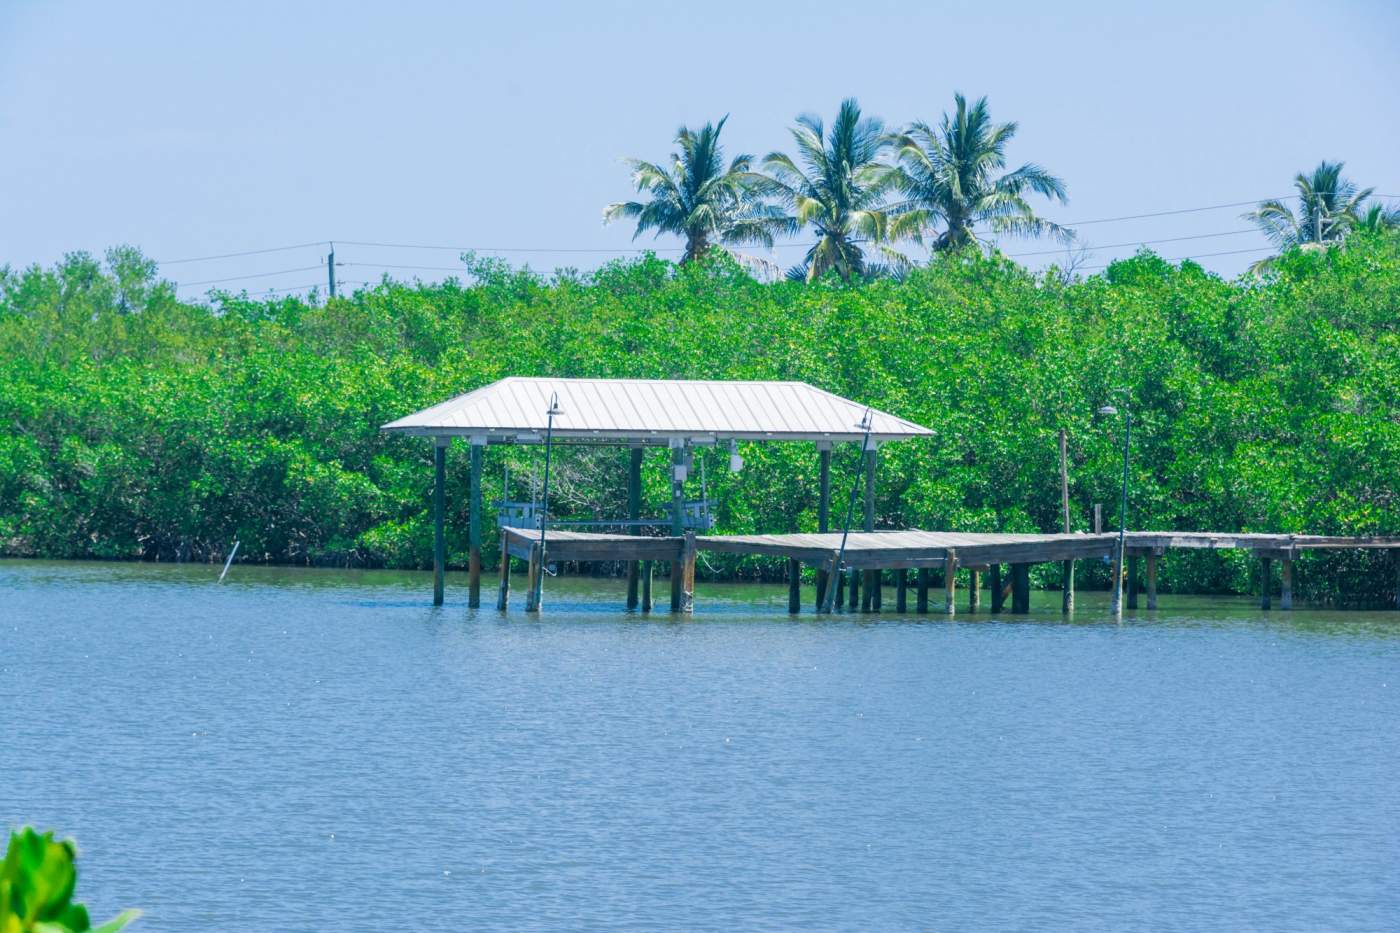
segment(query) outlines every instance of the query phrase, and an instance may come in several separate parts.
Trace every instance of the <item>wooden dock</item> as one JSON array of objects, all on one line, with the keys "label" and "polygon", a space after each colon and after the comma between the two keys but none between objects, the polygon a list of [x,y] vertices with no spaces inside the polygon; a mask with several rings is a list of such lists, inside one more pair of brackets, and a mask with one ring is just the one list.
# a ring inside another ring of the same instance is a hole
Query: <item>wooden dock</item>
[{"label": "wooden dock", "polygon": [[[638,561],[646,565],[641,609],[650,610],[650,565],[658,560],[671,564],[671,609],[685,613],[693,608],[696,554],[701,551],[762,556],[787,561],[790,612],[800,612],[802,566],[817,568],[814,607],[825,607],[827,581],[835,581],[834,606],[870,612],[882,610],[884,575],[894,574],[896,612],[929,612],[930,569],[942,570],[942,613],[954,612],[956,569],[970,573],[967,610],[979,611],[983,573],[990,590],[992,612],[1002,612],[1009,596],[1011,613],[1029,612],[1029,566],[1037,563],[1114,558],[1118,534],[1019,534],[911,531],[850,532],[843,547],[841,533],[656,537],[549,530],[541,553],[538,531],[503,528],[504,558],[498,607],[504,609],[508,603],[510,558],[526,560],[530,594],[539,591],[534,584],[547,562]],[[1125,534],[1126,578],[1128,608],[1137,608],[1139,597],[1138,561],[1146,561],[1146,609],[1157,609],[1157,562],[1172,549],[1241,549],[1253,552],[1261,563],[1261,607],[1272,608],[1272,561],[1281,562],[1280,608],[1292,608],[1293,562],[1302,550],[1386,550],[1397,557],[1397,605],[1400,609],[1400,537],[1348,537],[1281,534],[1195,532],[1129,532]]]}]

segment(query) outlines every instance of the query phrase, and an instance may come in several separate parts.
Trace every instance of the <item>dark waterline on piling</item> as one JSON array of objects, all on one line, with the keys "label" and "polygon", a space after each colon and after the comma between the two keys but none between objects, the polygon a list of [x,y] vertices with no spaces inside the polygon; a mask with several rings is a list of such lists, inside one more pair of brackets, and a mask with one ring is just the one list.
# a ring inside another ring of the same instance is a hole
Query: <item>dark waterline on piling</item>
[{"label": "dark waterline on piling", "polygon": [[431,608],[428,573],[236,567],[216,586],[217,567],[0,561],[0,721],[8,741],[0,818],[55,828],[79,839],[82,895],[100,916],[141,905],[147,930],[389,928],[412,916],[429,928],[845,928],[1148,927],[1156,929],[1385,928],[1400,911],[1400,799],[1395,724],[1400,718],[1400,618],[1392,612],[1261,611],[1253,598],[1161,596],[1161,608],[1108,619],[1106,593],[1081,591],[1067,621],[1057,592],[1031,592],[1030,614],[897,615],[889,598],[881,614],[787,617],[788,587],[703,584],[694,616],[625,613],[627,581],[551,578],[543,616],[469,609],[460,574],[449,575],[446,606]]}]

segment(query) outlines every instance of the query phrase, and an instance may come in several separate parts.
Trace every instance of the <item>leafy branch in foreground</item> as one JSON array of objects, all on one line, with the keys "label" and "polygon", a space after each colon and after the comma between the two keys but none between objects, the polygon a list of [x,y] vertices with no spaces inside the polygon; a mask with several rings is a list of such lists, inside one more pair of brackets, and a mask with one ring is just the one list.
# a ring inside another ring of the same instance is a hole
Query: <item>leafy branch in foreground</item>
[{"label": "leafy branch in foreground", "polygon": [[72,901],[77,877],[75,863],[76,847],[72,840],[55,840],[52,831],[41,834],[26,826],[10,834],[5,859],[0,868],[0,933],[117,933],[139,916],[139,911],[129,910],[94,928],[84,905]]}]

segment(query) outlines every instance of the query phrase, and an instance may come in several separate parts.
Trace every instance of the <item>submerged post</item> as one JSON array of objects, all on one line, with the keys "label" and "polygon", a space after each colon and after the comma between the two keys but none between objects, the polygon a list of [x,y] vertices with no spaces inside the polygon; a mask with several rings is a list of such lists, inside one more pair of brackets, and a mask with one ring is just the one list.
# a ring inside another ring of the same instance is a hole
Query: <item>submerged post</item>
[{"label": "submerged post", "polygon": [[444,601],[445,547],[445,452],[451,438],[437,436],[434,440],[434,480],[433,503],[434,541],[433,555],[434,559],[434,577],[433,606],[441,606]]},{"label": "submerged post", "polygon": [[1293,558],[1284,556],[1281,560],[1281,578],[1280,609],[1290,611],[1293,607]]},{"label": "submerged post", "polygon": [[956,551],[950,548],[945,551],[944,578],[945,600],[944,613],[951,616],[955,613],[956,587],[956,576],[958,565]]},{"label": "submerged post", "polygon": [[1146,563],[1147,609],[1154,610],[1158,609],[1157,586],[1158,556],[1154,551],[1147,554]]},{"label": "submerged post", "polygon": [[994,563],[990,565],[989,578],[992,599],[991,610],[993,614],[1001,613],[1004,609],[1006,592],[1003,585],[1000,563]]},{"label": "submerged post", "polygon": [[[1071,528],[1067,463],[1067,431],[1061,428],[1059,435],[1063,530],[1065,534],[1071,533]],[[1062,566],[1062,613],[1071,613],[1074,608],[1074,581],[1075,569],[1073,560],[1064,560]]]},{"label": "submerged post", "polygon": [[980,607],[980,585],[979,572],[976,567],[968,567],[969,580],[968,601],[968,609],[970,613],[977,613]]},{"label": "submerged post", "polygon": [[652,560],[645,560],[642,565],[641,594],[641,604],[640,608],[643,613],[650,613],[653,608],[653,587],[654,565]]},{"label": "submerged post", "polygon": [[1012,612],[1018,614],[1027,614],[1030,610],[1029,564],[1019,563],[1011,565],[1012,579],[1012,595],[1013,599]]},{"label": "submerged post", "polygon": [[497,610],[504,611],[508,607],[510,584],[510,568],[511,558],[509,554],[505,533],[503,529],[501,536],[501,551],[499,571],[500,575],[497,604]]},{"label": "submerged post", "polygon": [[1260,565],[1260,605],[1263,610],[1271,610],[1271,579],[1272,559],[1267,556],[1261,556]]},{"label": "submerged post", "polygon": [[896,610],[899,614],[907,612],[907,593],[908,573],[906,569],[899,568],[894,571],[895,575],[896,595]]},{"label": "submerged post", "polygon": [[[829,533],[832,447],[831,442],[818,442],[819,460],[819,476],[818,531],[822,534]],[[824,566],[816,569],[816,605],[819,611],[825,606],[825,597],[828,584],[828,573]]]},{"label": "submerged post", "polygon": [[682,596],[680,610],[685,613],[693,613],[697,548],[696,543],[696,536],[694,530],[686,530],[684,537],[681,566],[682,588]]},{"label": "submerged post", "polygon": [[788,563],[788,608],[789,614],[796,615],[800,613],[801,599],[801,562],[795,558],[789,558]]},{"label": "submerged post", "polygon": [[[875,488],[878,448],[878,444],[867,435],[864,444],[864,458],[865,478],[863,531],[873,533],[875,521]],[[881,576],[878,568],[865,571],[865,597],[863,607],[865,611],[878,611],[880,607],[880,596]]]},{"label": "submerged post", "polygon": [[1134,553],[1130,553],[1127,559],[1127,608],[1132,609],[1137,609],[1139,592],[1138,579],[1138,569],[1139,557]]},{"label": "submerged post", "polygon": [[482,464],[486,440],[485,436],[473,436],[470,443],[469,533],[469,608],[478,608],[480,604],[481,578],[482,506]]},{"label": "submerged post", "polygon": [[[638,446],[630,449],[630,457],[628,483],[628,505],[629,533],[635,536],[641,532],[636,523],[640,520],[641,504],[641,472],[644,450]],[[628,610],[634,610],[638,607],[639,571],[639,561],[632,560],[627,563],[627,589],[626,606]]]},{"label": "submerged post", "polygon": [[[684,533],[684,483],[688,473],[686,462],[686,449],[683,442],[673,442],[672,455],[672,536],[681,537]],[[684,588],[684,562],[683,555],[681,560],[672,560],[670,574],[671,612],[682,611]]]}]

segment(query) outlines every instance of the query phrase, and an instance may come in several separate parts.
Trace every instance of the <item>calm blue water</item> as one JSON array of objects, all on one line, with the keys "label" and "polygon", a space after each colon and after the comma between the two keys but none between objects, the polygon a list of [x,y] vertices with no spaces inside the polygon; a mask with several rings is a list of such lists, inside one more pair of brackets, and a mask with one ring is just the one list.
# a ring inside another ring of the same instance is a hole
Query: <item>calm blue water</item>
[{"label": "calm blue water", "polygon": [[147,911],[135,930],[632,929],[1395,929],[1400,912],[1400,613],[1259,613],[1242,601],[1168,598],[1156,616],[1111,625],[1089,593],[1072,624],[1060,620],[1057,594],[1039,594],[1032,617],[787,618],[781,588],[701,586],[693,621],[626,617],[619,583],[549,580],[543,618],[468,611],[460,584],[443,610],[426,607],[427,575],[235,568],[221,587],[208,567],[0,562],[0,820],[58,829],[80,841],[80,896],[102,917],[131,905]]}]

